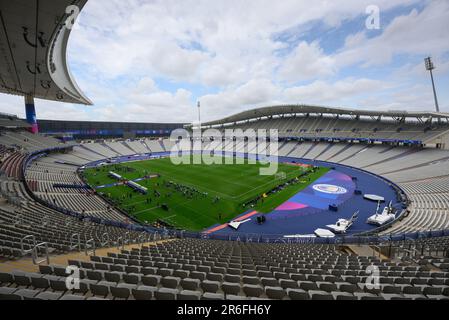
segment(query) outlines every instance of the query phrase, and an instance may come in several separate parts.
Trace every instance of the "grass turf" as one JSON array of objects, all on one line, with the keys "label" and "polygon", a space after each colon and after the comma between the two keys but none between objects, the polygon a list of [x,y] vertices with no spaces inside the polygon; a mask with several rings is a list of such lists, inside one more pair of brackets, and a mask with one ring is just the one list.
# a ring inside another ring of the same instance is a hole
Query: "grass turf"
[{"label": "grass turf", "polygon": [[[114,171],[129,180],[140,178],[150,174],[160,174],[157,178],[147,179],[137,183],[149,189],[148,195],[142,195],[123,185],[103,188],[96,190],[116,203],[116,205],[143,222],[151,223],[159,219],[172,226],[183,229],[198,231],[218,223],[224,223],[231,220],[238,215],[250,209],[258,210],[263,213],[268,213],[287,200],[292,196],[326,173],[330,169],[324,168],[311,169],[289,164],[279,164],[278,172],[283,176],[259,176],[259,168],[268,166],[260,163],[252,164],[216,164],[212,165],[198,164],[188,164],[174,165],[169,158],[150,160],[117,164],[96,168],[85,169],[84,176],[91,187],[113,184],[118,182],[108,176],[108,171]],[[280,191],[273,193],[255,203],[253,207],[242,205],[302,174],[306,174],[297,182],[286,186]],[[193,196],[187,196],[173,186],[169,186],[169,181],[198,190]],[[168,205],[168,211],[161,208],[162,203]]]}]

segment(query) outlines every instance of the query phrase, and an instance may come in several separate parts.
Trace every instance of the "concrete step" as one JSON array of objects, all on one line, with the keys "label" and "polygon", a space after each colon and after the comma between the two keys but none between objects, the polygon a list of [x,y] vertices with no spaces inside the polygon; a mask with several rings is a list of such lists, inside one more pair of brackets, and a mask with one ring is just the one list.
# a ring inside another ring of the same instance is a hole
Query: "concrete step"
[{"label": "concrete step", "polygon": [[348,245],[347,248],[351,250],[355,255],[368,257],[370,256],[374,256],[378,257],[382,260],[388,260],[389,258],[384,255],[380,253],[374,248],[368,245]]}]

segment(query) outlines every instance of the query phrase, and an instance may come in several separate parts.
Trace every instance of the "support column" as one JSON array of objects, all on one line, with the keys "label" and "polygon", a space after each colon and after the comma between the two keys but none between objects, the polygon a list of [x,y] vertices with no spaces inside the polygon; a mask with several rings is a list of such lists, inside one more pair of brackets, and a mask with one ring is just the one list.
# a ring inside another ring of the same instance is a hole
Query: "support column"
[{"label": "support column", "polygon": [[38,124],[37,124],[35,108],[34,101],[34,97],[31,95],[26,95],[25,98],[26,119],[31,126],[29,129],[31,133],[36,134],[38,133]]}]

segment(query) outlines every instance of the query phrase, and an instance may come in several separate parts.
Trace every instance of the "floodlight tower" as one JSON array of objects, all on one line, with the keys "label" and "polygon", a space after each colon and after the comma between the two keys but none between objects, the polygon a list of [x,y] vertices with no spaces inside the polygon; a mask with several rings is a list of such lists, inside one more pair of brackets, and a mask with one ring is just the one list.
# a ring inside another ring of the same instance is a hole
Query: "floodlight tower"
[{"label": "floodlight tower", "polygon": [[201,130],[201,116],[200,107],[201,109],[200,101],[197,102],[198,114],[198,122],[199,130]]},{"label": "floodlight tower", "polygon": [[425,57],[425,64],[426,70],[428,70],[430,72],[433,90],[435,103],[437,113],[438,112],[440,112],[439,107],[434,81],[433,74],[432,70],[436,69],[431,59],[431,57],[427,57],[426,59]]}]

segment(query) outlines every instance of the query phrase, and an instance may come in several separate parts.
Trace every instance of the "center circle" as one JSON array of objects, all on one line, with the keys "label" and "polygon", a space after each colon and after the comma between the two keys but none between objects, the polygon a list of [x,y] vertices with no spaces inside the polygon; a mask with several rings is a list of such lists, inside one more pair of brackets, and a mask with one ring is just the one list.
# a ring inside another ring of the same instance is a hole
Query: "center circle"
[{"label": "center circle", "polygon": [[338,186],[326,184],[318,184],[313,186],[313,189],[317,191],[329,194],[333,194],[338,195],[345,194],[348,192],[345,188]]}]

